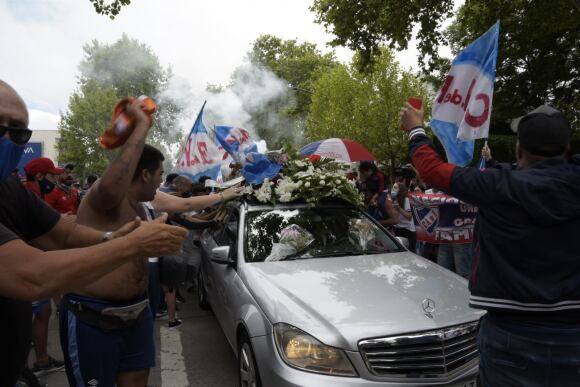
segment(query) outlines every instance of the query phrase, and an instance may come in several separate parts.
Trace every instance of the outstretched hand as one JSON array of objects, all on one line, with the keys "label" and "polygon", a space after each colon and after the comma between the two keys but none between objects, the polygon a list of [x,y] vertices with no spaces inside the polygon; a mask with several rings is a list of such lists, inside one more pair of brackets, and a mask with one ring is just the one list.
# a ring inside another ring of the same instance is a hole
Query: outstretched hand
[{"label": "outstretched hand", "polygon": [[230,200],[238,197],[241,196],[244,190],[244,187],[238,186],[233,186],[223,191],[223,196],[225,200]]},{"label": "outstretched hand", "polygon": [[152,257],[155,256],[180,255],[183,241],[188,231],[181,227],[164,224],[167,219],[166,214],[151,221],[140,223],[142,224],[127,236],[132,239],[134,244],[140,248],[142,256]]},{"label": "outstretched hand", "polygon": [[400,117],[401,129],[405,131],[409,131],[417,127],[423,127],[424,123],[424,113],[423,108],[417,109],[407,102],[405,106],[400,110],[399,117]]}]

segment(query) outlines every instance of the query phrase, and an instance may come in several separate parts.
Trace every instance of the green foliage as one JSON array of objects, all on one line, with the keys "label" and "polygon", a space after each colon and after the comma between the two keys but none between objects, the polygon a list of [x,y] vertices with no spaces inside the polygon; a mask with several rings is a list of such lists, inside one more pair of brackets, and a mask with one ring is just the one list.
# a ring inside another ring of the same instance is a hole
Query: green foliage
[{"label": "green foliage", "polygon": [[94,7],[96,12],[99,14],[107,16],[112,20],[118,15],[122,7],[130,4],[131,0],[114,0],[106,5],[104,0],[90,0]]},{"label": "green foliage", "polygon": [[289,88],[295,91],[295,104],[288,110],[288,114],[298,116],[307,114],[310,101],[312,84],[320,75],[333,67],[337,64],[333,53],[322,54],[313,43],[305,42],[300,44],[295,40],[284,40],[271,35],[261,35],[254,43],[248,56],[251,63],[263,66],[271,71],[277,76],[287,81]]},{"label": "green foliage", "polygon": [[68,112],[62,115],[58,127],[60,135],[57,144],[57,148],[59,156],[59,163],[75,163],[75,174],[84,177],[91,173],[101,174],[105,169],[110,161],[114,158],[115,152],[106,152],[101,149],[98,143],[98,139],[104,128],[110,124],[111,108],[116,102],[118,98],[115,89],[111,87],[101,87],[94,81],[87,81],[75,92],[69,98]]},{"label": "green foliage", "polygon": [[440,29],[441,23],[450,16],[453,6],[453,0],[314,0],[311,10],[316,13],[318,23],[324,25],[327,30],[337,37],[330,44],[345,46],[360,53],[360,68],[364,69],[373,62],[376,55],[380,55],[380,47],[384,42],[394,49],[406,49],[413,33],[413,29],[418,23],[420,27],[417,37],[420,63],[424,64],[424,58],[430,57],[429,65],[433,65],[437,57],[437,47],[444,41]]},{"label": "green foliage", "polygon": [[[420,64],[426,75],[424,79],[438,88],[449,67],[449,61],[438,57],[438,50],[441,45],[449,44],[456,53],[490,28],[497,20],[501,21],[496,85],[493,104],[491,133],[509,134],[509,119],[520,116],[541,104],[548,103],[557,107],[565,113],[576,130],[580,129],[580,25],[580,0],[533,1],[529,0],[467,0],[453,15],[453,0],[315,0],[311,9],[317,14],[317,20],[336,36],[332,44],[345,46],[360,52],[360,67],[366,69],[380,52],[379,47],[383,42],[396,49],[405,49],[416,27]],[[456,16],[453,23],[445,32],[441,32],[442,24],[452,16]]]},{"label": "green foliage", "polygon": [[[170,146],[181,139],[181,133],[175,128],[183,109],[180,105],[165,93],[172,74],[170,69],[164,69],[156,56],[148,46],[124,34],[119,40],[112,44],[103,44],[95,40],[83,47],[85,55],[79,66],[79,91],[71,95],[68,110],[62,117],[59,125],[60,137],[57,146],[59,150],[59,161],[85,164],[82,170],[87,172],[102,171],[105,160],[111,157],[110,152],[99,150],[93,147],[101,133],[110,123],[111,115],[116,102],[121,98],[128,96],[148,95],[154,98],[158,107],[153,128],[150,131],[148,142],[164,151],[166,158],[166,168],[172,164]],[[74,126],[78,123],[93,122],[89,125]],[[93,152],[108,154],[98,158]],[[91,156],[82,160],[82,154]]]},{"label": "green foliage", "polygon": [[308,139],[312,141],[328,138],[349,138],[365,145],[378,160],[385,163],[392,169],[397,166],[408,162],[407,137],[399,128],[399,111],[409,96],[423,97],[425,112],[430,112],[430,97],[422,82],[412,74],[401,70],[391,51],[383,47],[380,54],[366,72],[358,72],[358,65],[361,57],[356,55],[351,66],[339,65],[324,75],[315,83],[310,114],[308,118]]},{"label": "green foliage", "polygon": [[[295,40],[284,40],[271,35],[261,35],[253,44],[248,54],[248,58],[252,64],[269,70],[288,84],[288,93],[275,100],[271,101],[260,109],[252,113],[252,122],[259,136],[267,142],[270,148],[275,149],[281,147],[284,143],[289,141],[298,145],[304,142],[304,134],[307,116],[310,108],[313,84],[320,76],[337,65],[333,53],[322,54],[313,43],[299,43]],[[277,116],[276,127],[272,127],[272,114]]]}]

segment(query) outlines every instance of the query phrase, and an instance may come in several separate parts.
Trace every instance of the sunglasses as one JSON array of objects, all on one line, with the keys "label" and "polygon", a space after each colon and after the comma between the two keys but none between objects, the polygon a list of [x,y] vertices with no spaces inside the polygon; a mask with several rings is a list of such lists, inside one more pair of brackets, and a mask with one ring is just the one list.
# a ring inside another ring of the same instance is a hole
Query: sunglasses
[{"label": "sunglasses", "polygon": [[8,132],[10,138],[12,142],[18,145],[25,145],[30,139],[33,132],[29,129],[23,129],[4,126],[0,126],[0,138],[4,137],[4,135]]}]

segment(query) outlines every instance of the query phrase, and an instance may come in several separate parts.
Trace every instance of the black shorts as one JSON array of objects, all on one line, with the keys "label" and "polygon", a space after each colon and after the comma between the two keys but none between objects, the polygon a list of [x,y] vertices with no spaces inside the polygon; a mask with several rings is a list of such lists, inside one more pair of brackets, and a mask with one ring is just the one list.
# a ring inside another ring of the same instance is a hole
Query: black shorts
[{"label": "black shorts", "polygon": [[166,286],[171,289],[177,288],[181,283],[185,281],[187,273],[187,266],[183,262],[182,257],[178,256],[169,256],[165,257],[161,257],[159,260],[160,268],[160,280],[161,284]]}]

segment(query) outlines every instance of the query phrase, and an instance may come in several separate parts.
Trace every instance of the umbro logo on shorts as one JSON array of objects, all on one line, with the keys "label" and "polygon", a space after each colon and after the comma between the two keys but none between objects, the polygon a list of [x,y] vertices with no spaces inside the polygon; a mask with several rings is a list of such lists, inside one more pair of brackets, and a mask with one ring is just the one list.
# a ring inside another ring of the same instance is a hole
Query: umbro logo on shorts
[{"label": "umbro logo on shorts", "polygon": [[99,380],[93,379],[92,379],[86,383],[91,386],[97,386],[99,382],[97,381]]}]

